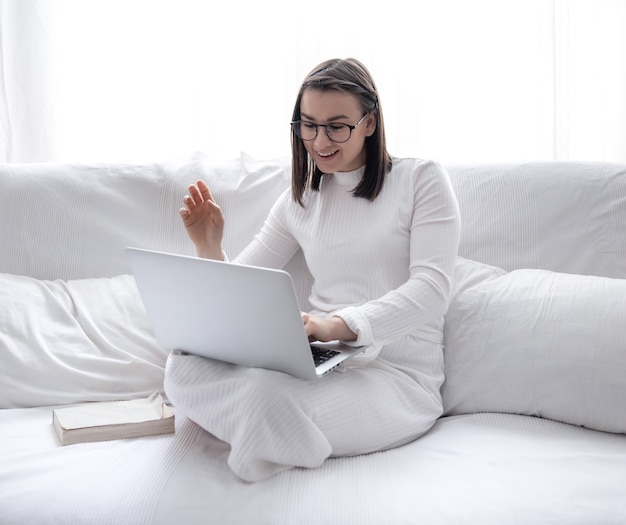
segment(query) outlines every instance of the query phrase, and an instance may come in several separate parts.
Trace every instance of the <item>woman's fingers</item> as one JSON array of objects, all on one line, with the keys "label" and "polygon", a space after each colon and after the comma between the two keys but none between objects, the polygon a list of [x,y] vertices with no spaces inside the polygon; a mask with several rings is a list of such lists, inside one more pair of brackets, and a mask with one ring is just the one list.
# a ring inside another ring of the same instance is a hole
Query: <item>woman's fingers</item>
[{"label": "woman's fingers", "polygon": [[197,187],[199,191],[203,201],[210,201],[214,202],[212,195],[208,186],[203,180],[198,180],[197,183]]},{"label": "woman's fingers", "polygon": [[197,187],[197,186],[192,184],[188,186],[188,195],[186,195],[184,200],[189,199],[189,202],[185,202],[186,206],[188,204],[192,205],[197,205],[201,204],[204,200],[201,193]]},{"label": "woman's fingers", "polygon": [[199,205],[205,202],[209,202],[213,203],[215,202],[208,186],[204,181],[198,180],[196,184],[188,185],[188,194],[183,199],[187,208]]}]

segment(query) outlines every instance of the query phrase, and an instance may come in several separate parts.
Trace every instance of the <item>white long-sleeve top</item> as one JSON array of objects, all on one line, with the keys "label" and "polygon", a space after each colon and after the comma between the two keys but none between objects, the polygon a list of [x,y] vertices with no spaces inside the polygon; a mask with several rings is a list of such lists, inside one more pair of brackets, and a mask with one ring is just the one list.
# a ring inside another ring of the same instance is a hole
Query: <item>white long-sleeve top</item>
[{"label": "white long-sleeve top", "polygon": [[358,337],[354,344],[361,345],[383,346],[411,333],[440,341],[443,315],[447,309],[460,233],[459,209],[447,174],[438,163],[419,159],[395,159],[379,196],[373,201],[354,197],[352,192],[362,177],[364,167],[355,171],[323,175],[320,192],[306,191],[304,208],[295,203],[288,190],[277,200],[261,230],[235,260],[239,263],[278,268],[283,267],[300,246],[314,280],[310,298],[312,313],[340,316]]}]

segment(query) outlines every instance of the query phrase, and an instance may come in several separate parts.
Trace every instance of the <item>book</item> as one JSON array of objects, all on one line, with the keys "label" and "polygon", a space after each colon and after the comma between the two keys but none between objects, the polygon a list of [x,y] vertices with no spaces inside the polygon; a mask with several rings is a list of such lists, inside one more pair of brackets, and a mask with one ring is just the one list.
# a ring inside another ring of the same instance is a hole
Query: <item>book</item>
[{"label": "book", "polygon": [[124,401],[98,402],[53,410],[53,425],[62,445],[156,435],[171,433],[175,431],[175,417],[173,409],[165,403],[160,393],[155,393],[146,398]]}]

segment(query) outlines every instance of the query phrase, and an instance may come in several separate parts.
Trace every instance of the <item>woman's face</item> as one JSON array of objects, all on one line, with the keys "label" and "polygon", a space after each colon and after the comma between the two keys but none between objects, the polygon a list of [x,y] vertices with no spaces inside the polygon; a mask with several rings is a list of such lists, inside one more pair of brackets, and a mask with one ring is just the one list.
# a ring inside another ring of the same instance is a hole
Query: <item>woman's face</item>
[{"label": "woman's face", "polygon": [[[365,165],[366,161],[365,138],[373,134],[376,127],[375,117],[370,114],[351,132],[351,136],[347,142],[339,143],[333,142],[328,136],[324,127],[319,126],[316,139],[304,142],[307,151],[321,172],[328,173],[353,171]],[[330,124],[347,124],[354,127],[364,116],[357,96],[350,93],[344,93],[337,91],[324,91],[311,88],[306,88],[302,95],[300,106],[301,120],[320,125]]]}]

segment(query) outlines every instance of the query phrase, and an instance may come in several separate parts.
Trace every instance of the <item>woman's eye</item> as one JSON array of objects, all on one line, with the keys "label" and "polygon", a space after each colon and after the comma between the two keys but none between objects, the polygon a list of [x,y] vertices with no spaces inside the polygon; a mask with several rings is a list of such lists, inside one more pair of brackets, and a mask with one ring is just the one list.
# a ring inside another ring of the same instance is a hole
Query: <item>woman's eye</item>
[{"label": "woman's eye", "polygon": [[302,122],[302,126],[307,129],[313,130],[314,129],[318,126],[317,125],[309,122]]},{"label": "woman's eye", "polygon": [[337,124],[335,125],[329,125],[331,132],[338,132],[344,129],[345,125],[341,124]]}]

